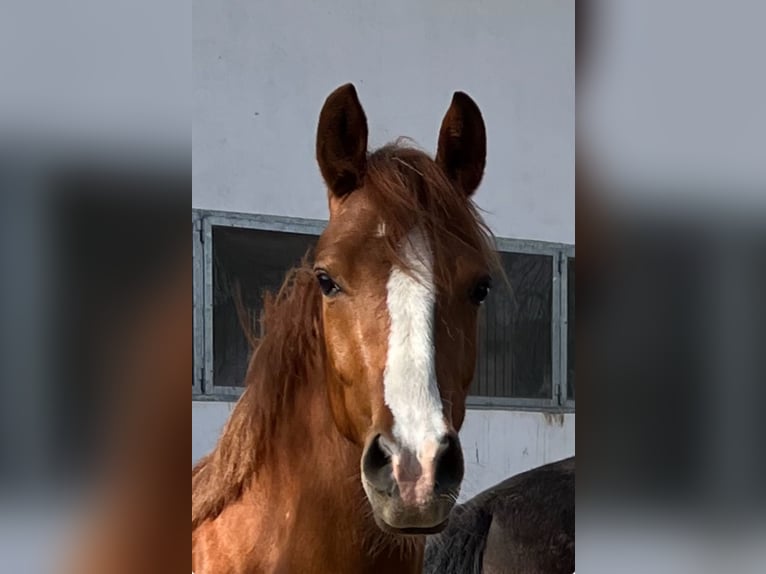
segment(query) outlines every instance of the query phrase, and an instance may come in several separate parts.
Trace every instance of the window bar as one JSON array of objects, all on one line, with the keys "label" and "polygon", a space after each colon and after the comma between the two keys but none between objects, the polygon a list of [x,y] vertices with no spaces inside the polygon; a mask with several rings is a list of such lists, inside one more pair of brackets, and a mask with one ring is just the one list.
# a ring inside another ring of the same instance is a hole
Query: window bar
[{"label": "window bar", "polygon": [[498,316],[502,318],[502,343],[500,349],[500,353],[502,353],[502,362],[501,366],[502,374],[502,380],[503,396],[508,396],[508,392],[509,386],[507,378],[507,364],[508,342],[507,311],[507,304],[506,300],[501,298],[499,301],[500,305]]},{"label": "window bar", "polygon": [[204,374],[202,361],[204,356],[203,346],[204,342],[204,323],[201,319],[204,306],[202,293],[203,283],[203,267],[201,254],[202,246],[202,224],[199,218],[193,212],[193,227],[192,231],[193,249],[193,343],[193,370],[192,393],[197,395],[202,393],[204,388],[203,382]]},{"label": "window bar", "polygon": [[485,313],[484,316],[484,385],[484,391],[487,396],[490,396],[489,383],[489,313]]},{"label": "window bar", "polygon": [[561,374],[561,341],[560,331],[561,313],[561,299],[560,295],[561,275],[561,251],[551,256],[552,272],[551,299],[552,303],[551,332],[552,343],[551,366],[551,404],[555,406],[561,406],[563,402],[559,394],[562,377]]},{"label": "window bar", "polygon": [[203,394],[213,394],[214,390],[213,371],[213,275],[212,271],[213,257],[212,225],[206,217],[201,220],[202,226],[203,250],[203,331],[205,335],[203,350]]},{"label": "window bar", "polygon": [[497,354],[499,350],[498,347],[497,324],[498,323],[497,316],[497,307],[494,313],[492,313],[492,324],[494,335],[492,350],[492,380],[494,391],[493,396],[500,396],[497,391],[498,383],[502,391],[502,384],[500,381],[499,373],[497,371]]}]

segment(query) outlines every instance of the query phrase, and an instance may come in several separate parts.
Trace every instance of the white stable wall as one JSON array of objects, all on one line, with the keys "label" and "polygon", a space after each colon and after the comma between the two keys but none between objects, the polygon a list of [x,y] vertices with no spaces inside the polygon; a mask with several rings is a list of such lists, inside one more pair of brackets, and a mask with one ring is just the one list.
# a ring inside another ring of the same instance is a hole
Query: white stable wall
[{"label": "white stable wall", "polygon": [[[193,145],[193,208],[326,219],[326,196],[314,157],[315,124],[324,99],[339,84],[354,82],[368,117],[371,146],[376,147],[405,135],[433,154],[440,124],[454,91],[466,91],[478,102],[488,128],[488,157],[485,177],[476,199],[496,235],[574,244],[574,164],[575,148],[574,1],[568,0],[390,0],[383,2],[348,0],[268,2],[257,0],[194,0],[193,45],[194,76]],[[568,456],[575,453],[575,414],[568,414],[558,419],[539,413],[505,410],[469,410],[462,434],[467,469],[463,498],[520,471]],[[193,461],[212,447],[231,407],[229,402],[193,402]]]},{"label": "white stable wall", "polygon": [[480,105],[488,130],[488,158],[485,178],[476,198],[493,230],[500,236],[574,243],[575,78],[574,71],[574,1],[568,0],[391,0],[384,1],[336,0],[326,1],[194,0],[193,43],[194,80],[193,139],[193,207],[326,219],[326,197],[313,154],[317,118],[325,97],[338,85],[354,82],[368,117],[371,146],[376,147],[400,136],[409,136],[425,149],[434,153],[440,123],[455,90],[467,91]]}]

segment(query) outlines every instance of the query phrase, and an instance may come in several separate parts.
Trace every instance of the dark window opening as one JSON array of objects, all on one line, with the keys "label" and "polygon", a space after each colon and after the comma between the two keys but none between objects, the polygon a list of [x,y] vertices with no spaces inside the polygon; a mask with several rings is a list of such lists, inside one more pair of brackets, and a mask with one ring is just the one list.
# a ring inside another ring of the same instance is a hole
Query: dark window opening
[{"label": "dark window opening", "polygon": [[496,281],[492,292],[486,302],[479,321],[479,353],[474,383],[470,393],[475,396],[551,399],[552,395],[552,256],[511,253],[500,253],[509,286],[500,280]]},{"label": "dark window opening", "polygon": [[260,336],[258,319],[262,310],[263,294],[268,291],[276,292],[281,286],[289,270],[298,264],[315,242],[317,236],[289,233],[217,226],[212,227],[213,240],[213,386],[242,387],[252,350],[243,329],[237,309],[236,298],[238,289],[245,309],[249,312],[249,322],[254,335]]}]

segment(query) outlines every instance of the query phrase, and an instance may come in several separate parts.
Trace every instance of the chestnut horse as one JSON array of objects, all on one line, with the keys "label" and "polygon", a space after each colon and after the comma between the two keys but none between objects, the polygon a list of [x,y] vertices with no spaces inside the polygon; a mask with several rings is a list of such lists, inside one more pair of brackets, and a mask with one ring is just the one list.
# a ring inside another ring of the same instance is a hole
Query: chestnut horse
[{"label": "chestnut horse", "polygon": [[490,272],[497,267],[492,238],[471,199],[483,176],[486,151],[485,126],[477,105],[465,93],[455,93],[440,130],[436,158],[399,143],[368,153],[366,118],[353,85],[347,84],[331,93],[320,112],[316,145],[317,162],[329,192],[329,223],[317,243],[312,260],[291,272],[276,297],[266,297],[262,319],[263,335],[248,368],[246,389],[232,412],[217,445],[192,471],[192,560],[195,573],[421,572],[426,536],[444,529],[465,472],[458,432],[465,416],[465,398],[475,370],[478,311],[490,288]]}]

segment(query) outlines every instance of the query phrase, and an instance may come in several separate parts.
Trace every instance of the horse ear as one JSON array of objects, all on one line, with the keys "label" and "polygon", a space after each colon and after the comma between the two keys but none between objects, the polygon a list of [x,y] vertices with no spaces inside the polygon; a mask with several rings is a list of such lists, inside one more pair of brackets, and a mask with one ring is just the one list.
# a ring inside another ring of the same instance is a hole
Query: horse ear
[{"label": "horse ear", "polygon": [[480,184],[484,170],[486,158],[486,129],[481,113],[476,103],[464,92],[455,92],[450,106],[442,122],[439,136],[436,160],[451,181],[461,187],[467,196],[471,196]]},{"label": "horse ear", "polygon": [[330,191],[337,196],[343,196],[361,187],[366,165],[368,131],[365,113],[360,103],[354,86],[349,83],[338,88],[328,96],[321,111],[318,124],[316,146],[316,155],[321,173]]}]

